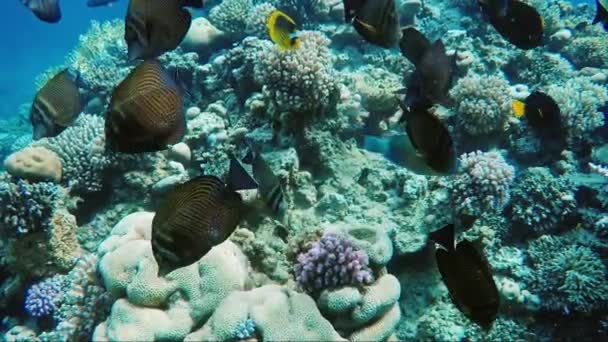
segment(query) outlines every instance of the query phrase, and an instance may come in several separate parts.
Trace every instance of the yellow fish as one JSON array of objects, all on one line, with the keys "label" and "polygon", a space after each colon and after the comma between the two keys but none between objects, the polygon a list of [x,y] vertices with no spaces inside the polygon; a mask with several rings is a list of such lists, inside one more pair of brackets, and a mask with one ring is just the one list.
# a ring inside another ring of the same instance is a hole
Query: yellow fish
[{"label": "yellow fish", "polygon": [[275,9],[268,17],[266,24],[270,38],[276,44],[283,49],[289,50],[298,48],[300,44],[300,39],[297,33],[297,25],[288,15],[283,12]]}]

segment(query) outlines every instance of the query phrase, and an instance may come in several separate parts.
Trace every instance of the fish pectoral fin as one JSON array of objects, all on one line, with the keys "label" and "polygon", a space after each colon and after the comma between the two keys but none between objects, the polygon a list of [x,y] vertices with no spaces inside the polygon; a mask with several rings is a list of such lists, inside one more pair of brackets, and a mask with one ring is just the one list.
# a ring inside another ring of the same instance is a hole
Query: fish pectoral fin
[{"label": "fish pectoral fin", "polygon": [[355,18],[355,20],[357,23],[361,25],[361,27],[368,31],[371,34],[376,35],[378,34],[378,30],[372,25],[365,22],[357,18]]}]

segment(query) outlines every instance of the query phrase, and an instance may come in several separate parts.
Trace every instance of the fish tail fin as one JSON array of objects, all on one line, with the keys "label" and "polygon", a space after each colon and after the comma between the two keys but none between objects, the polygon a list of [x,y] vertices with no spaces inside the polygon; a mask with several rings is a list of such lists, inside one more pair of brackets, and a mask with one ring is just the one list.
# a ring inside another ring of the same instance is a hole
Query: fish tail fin
[{"label": "fish tail fin", "polygon": [[605,20],[608,20],[608,10],[602,6],[602,5],[599,0],[596,0],[596,4],[597,8],[595,19],[594,17],[592,24],[596,24]]},{"label": "fish tail fin", "polygon": [[429,234],[429,238],[436,243],[448,251],[453,251],[455,248],[455,233],[454,224],[448,224],[442,228]]},{"label": "fish tail fin", "polygon": [[526,107],[524,102],[518,100],[514,100],[512,103],[512,109],[515,116],[515,117],[520,118],[524,116]]},{"label": "fish tail fin", "polygon": [[230,163],[227,182],[228,188],[234,191],[242,190],[258,189],[258,184],[255,180],[244,168],[241,162],[237,160],[235,156],[231,154],[230,157]]},{"label": "fish tail fin", "polygon": [[183,0],[182,5],[185,7],[198,8],[202,8],[203,6],[203,0]]}]

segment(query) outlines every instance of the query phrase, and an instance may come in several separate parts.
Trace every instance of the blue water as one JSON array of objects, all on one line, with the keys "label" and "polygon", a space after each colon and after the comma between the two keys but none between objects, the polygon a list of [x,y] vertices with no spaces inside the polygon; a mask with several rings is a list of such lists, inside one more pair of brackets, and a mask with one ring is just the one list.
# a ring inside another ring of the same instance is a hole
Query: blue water
[{"label": "blue water", "polygon": [[86,32],[92,20],[102,21],[117,18],[123,18],[128,1],[123,0],[113,3],[111,7],[88,8],[85,0],[65,0],[61,3],[63,16],[61,21],[56,24],[50,24],[39,21],[19,0],[2,0],[0,4],[0,12],[2,16],[0,23],[0,43],[3,52],[0,57],[0,118],[14,115],[20,105],[30,101],[35,91],[35,77],[49,67],[63,63],[66,55],[77,45],[79,35]]}]

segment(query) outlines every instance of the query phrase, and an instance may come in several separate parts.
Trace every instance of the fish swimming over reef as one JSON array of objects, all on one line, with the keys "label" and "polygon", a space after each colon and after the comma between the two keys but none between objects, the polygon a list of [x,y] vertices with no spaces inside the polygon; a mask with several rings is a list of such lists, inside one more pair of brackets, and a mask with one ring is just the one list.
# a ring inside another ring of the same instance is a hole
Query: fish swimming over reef
[{"label": "fish swimming over reef", "polygon": [[21,2],[33,12],[36,17],[45,22],[51,23],[55,23],[59,22],[62,16],[61,11],[59,4],[59,0],[21,0]]},{"label": "fish swimming over reef", "polygon": [[119,1],[117,0],[87,0],[87,6],[90,7],[112,6],[112,3]]},{"label": "fish swimming over reef", "polygon": [[125,32],[124,36],[128,49],[128,56],[129,60],[156,58],[164,53],[175,49],[181,42],[185,36],[190,26],[192,20],[191,15],[184,7],[202,8],[203,4],[203,0],[164,0],[160,1],[138,0],[130,0],[125,20]]},{"label": "fish swimming over reef", "polygon": [[[274,217],[281,221],[285,218],[287,210],[287,204],[284,198],[284,193],[279,179],[274,173],[260,153],[252,148],[250,148],[248,153],[242,161],[238,161],[234,156],[231,156],[231,163],[229,179],[240,189],[257,189],[259,198],[263,207]],[[250,164],[253,183],[252,185],[247,179],[248,172],[244,168],[243,163]]]},{"label": "fish swimming over reef", "polygon": [[392,47],[398,43],[400,36],[400,32],[399,17],[394,0],[343,0],[345,13],[345,19],[348,23],[352,20],[353,28],[367,41],[378,46],[386,48]]},{"label": "fish swimming over reef", "polygon": [[455,56],[447,56],[445,46],[441,40],[436,40],[433,44],[420,32],[412,27],[405,27],[402,32],[402,37],[399,44],[402,55],[408,59],[417,68],[408,81],[406,95],[401,107],[410,108],[426,109],[437,103],[444,101],[448,96],[448,91],[451,86],[455,72]]},{"label": "fish swimming over reef", "polygon": [[53,137],[57,135],[74,122],[83,109],[83,106],[78,86],[78,76],[73,73],[68,69],[64,69],[48,81],[37,93],[34,98],[30,113],[30,119],[33,129],[33,139],[36,140],[46,137]]},{"label": "fish swimming over reef", "polygon": [[415,173],[423,175],[446,175],[453,174],[456,169],[457,160],[453,142],[448,130],[437,117],[425,109],[415,108],[404,112],[406,134],[399,134],[383,137],[364,136],[363,148],[369,151],[383,154],[388,159],[399,165],[407,168]]},{"label": "fish swimming over reef", "polygon": [[184,267],[196,262],[205,255],[215,246],[226,240],[236,228],[241,221],[243,210],[242,197],[216,176],[200,176],[177,186],[170,191],[160,205],[153,219],[151,240],[153,255],[159,267],[158,275],[163,276],[178,268]]},{"label": "fish swimming over reef", "polygon": [[438,245],[436,252],[436,261],[444,283],[449,291],[452,300],[458,309],[471,320],[485,329],[489,329],[496,317],[500,302],[498,290],[492,276],[492,272],[489,264],[482,252],[478,251],[470,241],[464,240],[456,244],[455,237],[454,225],[450,224],[430,234],[430,239]]},{"label": "fish swimming over reef", "polygon": [[596,0],[596,15],[592,23],[593,24],[601,23],[603,27],[607,32],[608,30],[608,12],[607,5],[602,4],[600,0]]},{"label": "fish swimming over reef", "polygon": [[140,63],[114,90],[106,114],[105,133],[107,146],[114,151],[130,153],[151,152],[167,149],[167,145],[179,142],[185,133],[186,125],[181,94],[175,82],[165,69],[155,59]]},{"label": "fish swimming over reef", "polygon": [[543,151],[547,154],[557,158],[566,147],[566,143],[565,130],[562,125],[561,115],[561,111],[558,105],[553,98],[546,94],[538,91],[534,91],[523,101],[516,100],[512,102],[512,106],[515,116],[519,118],[525,117],[529,125],[535,132],[541,140],[543,145]]},{"label": "fish swimming over reef", "polygon": [[281,48],[286,50],[299,48],[300,40],[297,30],[297,26],[293,19],[283,12],[278,10],[275,10],[268,16],[266,24],[271,40]]},{"label": "fish swimming over reef", "polygon": [[521,49],[528,50],[542,45],[544,24],[543,19],[535,8],[519,0],[478,0],[480,7],[492,26],[509,42]]}]

